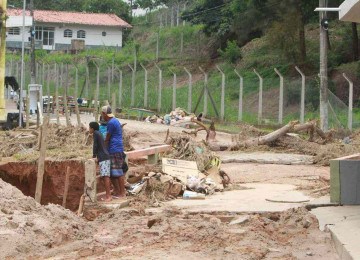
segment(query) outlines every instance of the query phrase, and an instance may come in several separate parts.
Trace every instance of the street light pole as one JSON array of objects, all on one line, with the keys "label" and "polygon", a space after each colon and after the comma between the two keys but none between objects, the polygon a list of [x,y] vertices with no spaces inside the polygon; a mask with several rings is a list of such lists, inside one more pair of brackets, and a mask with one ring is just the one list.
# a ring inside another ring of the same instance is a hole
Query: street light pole
[{"label": "street light pole", "polygon": [[[323,22],[325,17],[325,12],[321,10],[319,14],[320,32],[320,120],[321,128],[324,132],[328,130],[328,78],[327,57],[327,42],[326,33],[327,27],[323,26]],[[319,0],[319,7],[326,7],[325,0]]]},{"label": "street light pole", "polygon": [[25,20],[26,4],[26,0],[23,0],[23,6],[22,17],[23,21],[22,26],[22,42],[21,61],[21,80],[20,87],[19,100],[20,98],[19,107],[19,126],[22,127],[23,121],[22,123],[22,118],[23,98],[23,91],[25,83],[24,66],[24,56],[25,28]]},{"label": "street light pole", "polygon": [[30,61],[31,67],[30,65],[31,77],[31,84],[35,84],[36,82],[36,70],[35,51],[35,29],[34,24],[35,26],[34,19],[34,5],[33,0],[30,0],[30,5],[29,5],[31,20],[32,18],[32,24],[30,36]]}]

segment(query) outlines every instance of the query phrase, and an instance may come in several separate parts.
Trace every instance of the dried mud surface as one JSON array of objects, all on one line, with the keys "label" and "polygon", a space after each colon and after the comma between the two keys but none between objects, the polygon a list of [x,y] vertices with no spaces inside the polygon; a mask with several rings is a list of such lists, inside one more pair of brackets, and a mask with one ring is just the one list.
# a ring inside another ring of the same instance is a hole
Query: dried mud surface
[{"label": "dried mud surface", "polygon": [[[319,230],[316,218],[304,208],[292,209],[281,213],[257,214],[249,215],[247,220],[241,224],[230,225],[229,222],[243,216],[232,215],[187,214],[179,208],[168,208],[155,215],[146,214],[144,209],[153,202],[151,197],[133,199],[131,203],[134,209],[116,210],[104,214],[90,222],[76,216],[70,211],[48,202],[61,204],[67,166],[71,167],[68,207],[72,210],[77,208],[79,198],[83,191],[84,173],[81,165],[83,160],[91,157],[91,141],[85,128],[59,126],[51,125],[50,130],[48,161],[45,167],[44,188],[42,202],[45,206],[38,205],[30,196],[34,195],[37,167],[35,162],[38,157],[37,145],[38,137],[30,133],[20,134],[16,131],[0,132],[2,156],[11,156],[10,160],[3,158],[0,167],[0,258],[19,259],[23,258],[38,259],[54,258],[59,259],[145,259],[245,259],[334,259],[338,259],[329,234]],[[306,193],[314,197],[328,194],[329,176],[329,168],[319,166],[328,164],[330,159],[358,152],[358,145],[360,141],[360,132],[356,132],[350,138],[350,144],[344,144],[341,138],[336,138],[323,145],[320,139],[308,143],[305,136],[285,136],[270,145],[242,149],[239,153],[258,151],[314,155],[317,165],[300,166],[290,165],[226,164],[221,167],[230,175],[234,186],[249,182],[293,184]],[[125,125],[127,149],[138,149],[165,142],[167,128],[173,136],[181,134],[184,128],[138,122],[120,119]],[[239,125],[239,135],[234,135],[218,132],[215,140],[220,143],[230,143],[235,139],[239,141],[266,134],[250,125]],[[151,170],[140,161],[132,161],[130,165],[130,170],[140,175]],[[201,131],[193,140],[200,142],[205,139],[205,132]],[[93,119],[89,117],[83,121],[86,126]],[[320,188],[320,192],[312,193]]]},{"label": "dried mud surface", "polygon": [[328,233],[319,231],[316,218],[304,208],[292,209],[282,213],[273,213],[248,215],[243,223],[235,224],[229,222],[245,216],[225,215],[187,214],[176,208],[169,208],[161,213],[153,215],[144,215],[135,210],[116,210],[103,215],[92,222],[87,222],[76,216],[70,211],[54,205],[42,206],[35,202],[32,198],[24,196],[21,192],[14,187],[0,180],[0,235],[2,243],[0,243],[0,258],[15,259],[27,258],[34,259],[44,259],[48,258],[67,259],[89,258],[94,259],[112,259],[116,258],[131,259],[181,259],[185,257],[191,259],[199,258],[218,259],[306,259],[310,256],[320,259],[337,259]]}]

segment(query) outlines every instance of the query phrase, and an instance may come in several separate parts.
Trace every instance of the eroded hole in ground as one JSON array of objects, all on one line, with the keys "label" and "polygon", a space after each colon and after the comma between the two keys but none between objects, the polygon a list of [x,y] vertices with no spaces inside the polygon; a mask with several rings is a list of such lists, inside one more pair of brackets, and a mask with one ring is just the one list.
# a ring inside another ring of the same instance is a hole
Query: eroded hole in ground
[{"label": "eroded hole in ground", "polygon": [[[80,160],[71,160],[55,161],[47,160],[45,163],[45,168],[41,204],[46,205],[50,203],[62,205],[65,187],[65,181],[67,166],[70,169],[69,186],[66,204],[66,208],[74,211],[78,209],[80,198],[84,191],[85,176],[84,161]],[[37,178],[37,162],[23,162],[11,161],[9,162],[4,162],[0,164],[0,178],[4,181],[18,188],[24,195],[28,196],[35,197],[36,184]],[[146,161],[145,159],[138,159],[130,162],[129,165],[130,169],[128,175],[131,183],[142,177],[145,170],[150,170],[154,167],[145,167]],[[103,183],[98,181],[97,189],[99,193],[104,191]]]},{"label": "eroded hole in ground", "polygon": [[[67,208],[73,211],[77,209],[79,204],[79,200],[84,191],[84,165],[83,161],[79,160],[53,161],[46,160],[45,164],[45,168],[41,204],[45,205],[51,203],[61,205],[63,200],[65,182],[66,170],[68,166],[70,170],[69,183],[69,188],[67,197],[66,208]],[[5,181],[16,187],[23,192],[24,195],[34,197],[35,195],[37,175],[37,166],[36,162],[8,162],[0,164],[0,178]]]}]

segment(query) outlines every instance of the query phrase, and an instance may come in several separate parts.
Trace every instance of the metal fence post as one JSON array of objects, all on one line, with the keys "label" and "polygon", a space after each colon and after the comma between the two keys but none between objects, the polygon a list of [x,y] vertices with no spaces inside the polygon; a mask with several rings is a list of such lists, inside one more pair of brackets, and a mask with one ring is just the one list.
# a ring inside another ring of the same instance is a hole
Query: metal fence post
[{"label": "metal fence post", "polygon": [[78,126],[82,125],[81,124],[81,120],[80,117],[79,108],[77,100],[79,98],[78,95],[78,69],[76,65],[74,66],[75,68],[75,107],[77,119]]},{"label": "metal fence post", "polygon": [[9,75],[12,76],[14,76],[13,73],[13,60],[11,57],[10,62],[10,71],[9,69],[10,73]]},{"label": "metal fence post", "polygon": [[110,103],[111,99],[111,93],[110,95],[111,91],[111,71],[110,67],[107,67],[107,72],[108,80],[107,84],[108,82],[107,86],[108,84],[108,88],[107,90],[108,94],[107,96],[109,97],[107,98],[109,103]]},{"label": "metal fence post", "polygon": [[122,86],[123,76],[122,71],[117,65],[116,68],[119,72],[119,94],[118,92],[119,98],[119,107],[122,108]]},{"label": "metal fence post", "polygon": [[234,71],[236,73],[240,80],[239,95],[238,115],[238,121],[242,121],[243,115],[243,78],[240,74],[235,68]]},{"label": "metal fence post", "polygon": [[59,80],[60,82],[59,77],[59,69],[57,65],[57,63],[55,63],[55,68],[56,80],[55,95],[56,100],[55,101],[56,109],[55,113],[56,112],[57,123],[58,125],[60,124],[59,111]]},{"label": "metal fence post", "polygon": [[89,93],[90,79],[90,75],[88,63],[86,63],[86,73],[85,78],[86,76],[85,82],[86,86],[85,84],[85,95],[88,100],[89,98]]},{"label": "metal fence post", "polygon": [[15,75],[18,80],[20,78],[19,74],[20,76],[19,69],[19,64],[20,63],[16,62],[16,71]]},{"label": "metal fence post", "polygon": [[202,68],[203,67],[199,67],[200,71],[204,74],[204,101],[203,116],[206,116],[208,111],[207,112],[208,108],[208,103],[207,99],[208,95],[207,90],[208,90],[207,86],[208,88],[208,73],[205,72]]},{"label": "metal fence post", "polygon": [[192,74],[188,71],[186,67],[184,67],[184,69],[188,75],[189,77],[188,94],[188,112],[191,112],[192,106]]},{"label": "metal fence post", "polygon": [[94,103],[94,113],[95,121],[98,122],[98,105],[99,95],[100,79],[100,67],[95,61],[94,63],[97,69],[96,84],[95,98]]},{"label": "metal fence post", "polygon": [[352,122],[353,122],[352,118],[353,102],[353,81],[349,79],[345,73],[342,73],[343,77],[348,81],[349,85],[349,99],[348,116],[348,128],[351,132],[352,128]]},{"label": "metal fence post", "polygon": [[303,72],[296,66],[295,67],[295,68],[301,76],[302,78],[301,96],[301,102],[300,119],[300,123],[303,124],[304,122],[305,106],[305,76]]},{"label": "metal fence post", "polygon": [[225,76],[224,72],[220,69],[218,65],[216,65],[216,67],[222,75],[221,92],[221,104],[220,119],[223,120],[224,120],[225,101]]},{"label": "metal fence post", "polygon": [[145,74],[144,79],[144,108],[147,108],[148,106],[148,72],[146,68],[143,64],[140,63],[140,65],[144,70]]},{"label": "metal fence post", "polygon": [[[51,74],[50,64],[47,64],[47,74],[46,78],[47,82],[46,81],[47,85],[46,83],[47,91],[46,90],[47,97],[47,114],[49,117],[50,113],[50,72]],[[53,107],[53,102],[52,105]]]},{"label": "metal fence post", "polygon": [[159,60],[159,31],[156,35],[156,62],[160,61]]},{"label": "metal fence post", "polygon": [[130,106],[133,107],[134,107],[135,99],[135,73],[136,73],[134,68],[129,64],[128,63],[128,67],[131,69],[132,73],[131,89],[131,102]]},{"label": "metal fence post", "polygon": [[274,69],[275,73],[280,77],[280,82],[279,99],[279,106],[278,119],[278,123],[281,124],[283,123],[283,99],[284,83],[284,79],[281,73],[275,68]]},{"label": "metal fence post", "polygon": [[162,71],[160,67],[156,64],[154,65],[158,68],[159,72],[159,79],[158,94],[158,102],[157,111],[160,112],[161,110],[161,106],[162,90]]},{"label": "metal fence post", "polygon": [[177,76],[175,72],[173,72],[170,68],[169,70],[173,75],[173,88],[172,103],[172,110],[174,111],[176,108],[176,90]]},{"label": "metal fence post", "polygon": [[254,69],[254,73],[258,76],[259,80],[259,99],[258,103],[259,101],[258,108],[258,124],[260,124],[262,120],[262,115],[263,109],[262,104],[263,106],[262,101],[263,85],[263,79],[260,75],[256,70],[257,69]]}]

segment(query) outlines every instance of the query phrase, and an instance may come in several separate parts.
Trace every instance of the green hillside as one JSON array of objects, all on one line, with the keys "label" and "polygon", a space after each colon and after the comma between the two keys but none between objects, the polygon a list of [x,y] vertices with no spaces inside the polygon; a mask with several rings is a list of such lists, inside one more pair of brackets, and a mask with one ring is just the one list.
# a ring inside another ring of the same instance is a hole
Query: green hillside
[{"label": "green hillside", "polygon": [[[317,75],[319,70],[319,24],[313,13],[306,21],[305,30],[306,58],[302,60],[298,42],[289,23],[296,13],[284,15],[268,22],[269,26],[256,31],[256,23],[249,24],[250,10],[263,10],[261,6],[257,9],[251,6],[241,13],[245,15],[244,22],[248,22],[248,33],[246,37],[241,37],[232,31],[219,38],[219,31],[225,23],[210,25],[200,19],[186,19],[192,12],[199,13],[196,0],[194,5],[182,14],[185,21],[180,20],[179,24],[170,20],[159,20],[168,9],[159,9],[141,17],[134,17],[132,21],[133,28],[123,48],[119,52],[112,49],[91,50],[75,55],[37,52],[38,62],[71,64],[77,63],[79,68],[80,88],[84,85],[86,60],[97,60],[101,66],[100,89],[100,100],[109,99],[107,88],[107,67],[117,66],[123,70],[123,80],[122,107],[131,107],[131,72],[127,64],[134,66],[134,57],[136,51],[137,64],[134,107],[144,107],[144,71],[140,64],[148,68],[148,108],[156,110],[158,102],[158,88],[159,82],[157,64],[163,71],[163,86],[161,113],[168,113],[172,110],[173,80],[173,73],[177,75],[176,96],[176,107],[188,108],[188,74],[184,71],[185,66],[192,74],[192,111],[198,103],[197,113],[203,110],[203,98],[199,100],[204,84],[204,76],[198,67],[201,66],[209,75],[208,88],[214,100],[216,111],[220,112],[221,86],[221,75],[216,66],[220,67],[226,75],[225,114],[225,121],[238,121],[239,78],[234,71],[235,67],[244,79],[244,122],[257,123],[257,116],[259,79],[253,71],[255,68],[264,79],[263,110],[263,117],[267,123],[277,124],[278,112],[279,78],[273,68],[277,68],[285,78],[284,89],[284,122],[299,118],[300,110],[301,78],[294,66],[298,66],[306,75],[306,118],[318,118],[319,88],[319,80]],[[341,73],[346,73],[354,82],[354,124],[360,124],[360,106],[359,97],[360,61],[354,61],[353,49],[351,46],[353,33],[351,24],[338,21],[336,17],[332,17],[328,31],[330,47],[328,51],[330,120],[331,125],[337,127],[345,126],[347,118],[348,85]],[[96,68],[92,61],[89,65],[91,82],[87,98],[95,98]],[[119,85],[118,72],[115,70],[110,90],[118,97]],[[70,95],[74,90],[74,70],[70,65]],[[208,117],[216,117],[215,110],[208,98]],[[244,26],[238,21],[228,24],[245,32]],[[55,81],[53,73],[50,84],[51,93],[54,92]],[[222,19],[228,14],[224,10],[216,14]],[[9,55],[9,59],[19,60],[19,55]],[[233,0],[230,10],[238,8]],[[157,40],[159,43],[157,57]]]}]

